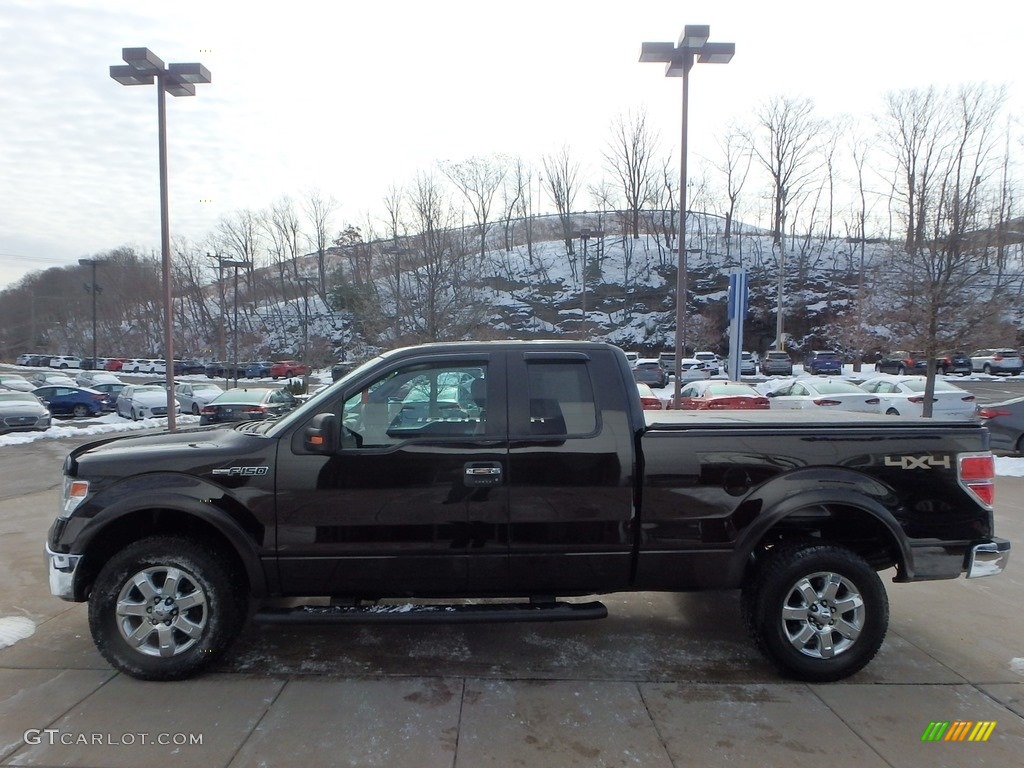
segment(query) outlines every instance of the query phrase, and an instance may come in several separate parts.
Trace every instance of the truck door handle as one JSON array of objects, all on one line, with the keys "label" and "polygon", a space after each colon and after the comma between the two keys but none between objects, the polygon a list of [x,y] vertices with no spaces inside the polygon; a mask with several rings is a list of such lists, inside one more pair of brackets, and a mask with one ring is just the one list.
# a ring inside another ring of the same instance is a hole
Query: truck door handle
[{"label": "truck door handle", "polygon": [[469,487],[493,487],[501,484],[503,471],[500,462],[471,462],[464,465],[464,486]]}]

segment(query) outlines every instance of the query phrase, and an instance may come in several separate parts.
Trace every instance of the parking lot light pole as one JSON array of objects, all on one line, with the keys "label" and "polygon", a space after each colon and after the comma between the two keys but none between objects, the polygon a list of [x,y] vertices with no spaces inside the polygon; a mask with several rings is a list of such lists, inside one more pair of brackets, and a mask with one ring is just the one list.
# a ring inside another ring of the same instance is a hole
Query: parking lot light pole
[{"label": "parking lot light pole", "polygon": [[156,83],[157,87],[161,231],[162,274],[164,297],[164,351],[166,375],[168,431],[176,430],[174,383],[173,317],[168,199],[165,92],[177,97],[195,95],[195,83],[211,83],[210,72],[200,63],[173,63],[165,66],[163,61],[147,48],[122,48],[122,55],[125,65],[110,66],[110,77],[123,85],[139,85]]},{"label": "parking lot light pole", "polygon": [[219,263],[221,267],[234,267],[234,284],[233,288],[234,296],[233,319],[233,352],[232,369],[234,382],[234,386],[238,387],[238,269],[251,267],[252,262],[243,260],[237,260],[221,259]]},{"label": "parking lot light pole", "polygon": [[91,266],[92,270],[92,276],[91,283],[86,286],[92,298],[92,367],[95,371],[98,367],[97,358],[97,295],[101,290],[96,281],[96,268],[98,264],[102,263],[102,260],[81,258],[78,263],[83,266]]},{"label": "parking lot light pole", "polygon": [[674,403],[678,404],[680,393],[681,363],[684,352],[686,327],[685,318],[688,295],[687,280],[686,214],[687,153],[689,71],[695,63],[728,63],[735,54],[735,43],[709,43],[710,29],[708,25],[686,25],[678,43],[664,42],[643,42],[639,62],[658,62],[666,64],[665,77],[682,77],[682,107],[680,173],[680,190],[676,314]]}]

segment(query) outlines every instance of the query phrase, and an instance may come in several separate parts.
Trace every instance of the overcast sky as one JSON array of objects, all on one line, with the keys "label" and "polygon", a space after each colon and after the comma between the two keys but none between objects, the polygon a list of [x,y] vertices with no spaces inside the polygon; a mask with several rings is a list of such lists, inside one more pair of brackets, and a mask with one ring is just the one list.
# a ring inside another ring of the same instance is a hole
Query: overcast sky
[{"label": "overcast sky", "polygon": [[1020,116],[1019,30],[1011,4],[994,0],[862,0],[858,3],[745,0],[514,0],[390,0],[375,3],[308,0],[176,0],[166,3],[112,0],[0,0],[0,289],[26,274],[130,244],[147,252],[159,250],[159,219],[156,92],[153,86],[124,87],[109,78],[109,65],[120,64],[122,47],[148,47],[166,62],[201,62],[212,72],[212,84],[198,86],[195,98],[167,98],[171,235],[201,242],[223,216],[267,207],[286,194],[299,201],[314,190],[337,201],[334,228],[382,213],[381,200],[390,186],[404,184],[443,161],[504,152],[533,162],[567,144],[586,166],[599,167],[614,118],[643,109],[667,148],[678,149],[681,80],[664,78],[662,64],[638,64],[641,41],[676,41],[685,24],[710,24],[712,41],[735,42],[738,53],[729,65],[698,66],[691,76],[690,157],[715,154],[714,134],[749,117],[771,95],[810,96],[822,116],[877,114],[887,90],[978,82],[1008,85],[1011,111]]}]

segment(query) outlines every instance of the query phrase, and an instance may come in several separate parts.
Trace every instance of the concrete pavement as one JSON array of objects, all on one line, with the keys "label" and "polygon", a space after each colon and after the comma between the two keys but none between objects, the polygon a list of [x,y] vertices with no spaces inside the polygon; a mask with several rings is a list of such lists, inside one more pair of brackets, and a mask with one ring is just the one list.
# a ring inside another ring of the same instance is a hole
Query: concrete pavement
[{"label": "concrete pavement", "polygon": [[[0,499],[0,628],[34,623],[34,633],[0,650],[0,765],[71,766],[320,766],[593,766],[848,765],[934,768],[960,765],[1018,766],[1024,753],[1024,619],[1020,611],[1024,569],[1024,479],[1000,478],[997,483],[997,531],[1016,546],[1008,571],[995,578],[887,586],[891,603],[891,628],[880,654],[865,670],[841,684],[809,685],[783,680],[755,652],[742,630],[735,593],[617,595],[608,598],[608,620],[559,624],[315,627],[249,626],[227,660],[211,674],[180,683],[143,683],[113,672],[95,650],[89,635],[85,606],[64,603],[48,593],[41,549],[58,500],[52,488]],[[921,742],[931,721],[996,722],[986,742]]]}]

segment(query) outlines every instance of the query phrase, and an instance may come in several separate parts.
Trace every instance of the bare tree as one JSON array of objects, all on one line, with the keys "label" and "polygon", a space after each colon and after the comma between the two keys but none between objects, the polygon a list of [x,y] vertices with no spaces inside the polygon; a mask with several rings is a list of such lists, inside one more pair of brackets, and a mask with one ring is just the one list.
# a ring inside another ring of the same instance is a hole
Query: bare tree
[{"label": "bare tree", "polygon": [[[529,182],[521,158],[516,157],[509,163],[509,172],[502,183],[502,209],[504,241],[504,249],[506,253],[511,251],[515,241],[515,230],[517,222],[517,218],[521,218],[527,231],[532,233],[532,223],[527,215],[526,197],[528,193]],[[532,250],[532,243],[528,243],[528,250]]]},{"label": "bare tree", "polygon": [[469,205],[479,229],[480,255],[482,259],[486,253],[486,242],[493,200],[507,173],[507,160],[498,156],[490,157],[473,157],[458,163],[445,162],[441,164],[441,170],[458,189]]},{"label": "bare tree", "polygon": [[757,128],[746,136],[753,152],[770,176],[773,184],[772,227],[774,242],[780,246],[785,233],[788,207],[793,199],[802,192],[817,168],[813,163],[817,140],[823,124],[814,114],[814,105],[810,99],[775,96],[761,107],[757,114]]},{"label": "bare tree", "polygon": [[[924,148],[934,185],[917,186],[915,226],[912,245],[893,259],[893,266],[902,278],[900,286],[915,285],[919,291],[911,321],[929,362],[923,414],[930,417],[934,388],[935,360],[939,342],[950,334],[950,325],[961,323],[976,303],[968,293],[985,271],[985,261],[966,235],[989,217],[982,207],[984,200],[983,187],[998,171],[998,163],[993,163],[993,127],[1005,101],[1005,89],[982,85],[962,86],[955,94],[947,94],[930,101],[937,108],[922,115],[931,130],[921,130],[919,146]],[[895,139],[902,142],[902,131]]]},{"label": "bare tree", "polygon": [[721,162],[716,167],[724,175],[727,204],[725,216],[725,237],[727,245],[731,242],[733,221],[737,205],[752,164],[752,155],[749,145],[737,131],[731,130],[718,140]]},{"label": "bare tree", "polygon": [[652,170],[651,165],[657,143],[656,137],[648,127],[646,113],[642,111],[625,117],[620,114],[613,122],[611,128],[612,136],[604,156],[607,167],[619,180],[623,199],[630,218],[630,230],[635,240],[639,238],[639,223],[641,210],[649,204],[652,198]]},{"label": "bare tree", "polygon": [[571,215],[578,191],[580,166],[578,161],[574,159],[568,146],[563,146],[561,150],[555,154],[547,155],[543,158],[544,174],[543,180],[551,198],[555,205],[561,226],[567,253],[570,257],[575,256]]},{"label": "bare tree", "polygon": [[412,229],[418,233],[411,238],[416,261],[403,276],[412,311],[408,316],[411,325],[405,331],[416,341],[464,338],[483,321],[484,313],[476,294],[476,281],[469,278],[478,272],[472,268],[465,245],[455,234],[455,213],[433,176],[420,174],[409,196],[409,206],[412,213]]},{"label": "bare tree", "polygon": [[317,258],[317,273],[319,293],[323,296],[327,291],[326,278],[327,271],[326,254],[329,243],[330,218],[337,208],[337,202],[331,197],[324,198],[318,191],[313,191],[308,194],[304,203],[304,208],[311,230],[310,241]]},{"label": "bare tree", "polygon": [[944,122],[949,118],[942,108],[940,95],[933,87],[922,90],[907,90],[886,93],[884,114],[879,118],[880,131],[895,163],[895,171],[902,184],[897,183],[893,189],[896,196],[905,205],[906,225],[906,248],[920,247],[923,243],[927,211],[927,199],[932,193],[933,178],[938,172],[939,159],[944,150],[942,144],[947,138]]},{"label": "bare tree", "polygon": [[850,120],[846,117],[841,117],[831,122],[829,126],[830,130],[824,136],[821,147],[823,158],[823,163],[826,173],[828,208],[826,220],[825,237],[832,240],[833,234],[835,199],[836,165],[836,157],[842,137],[849,132]]}]

